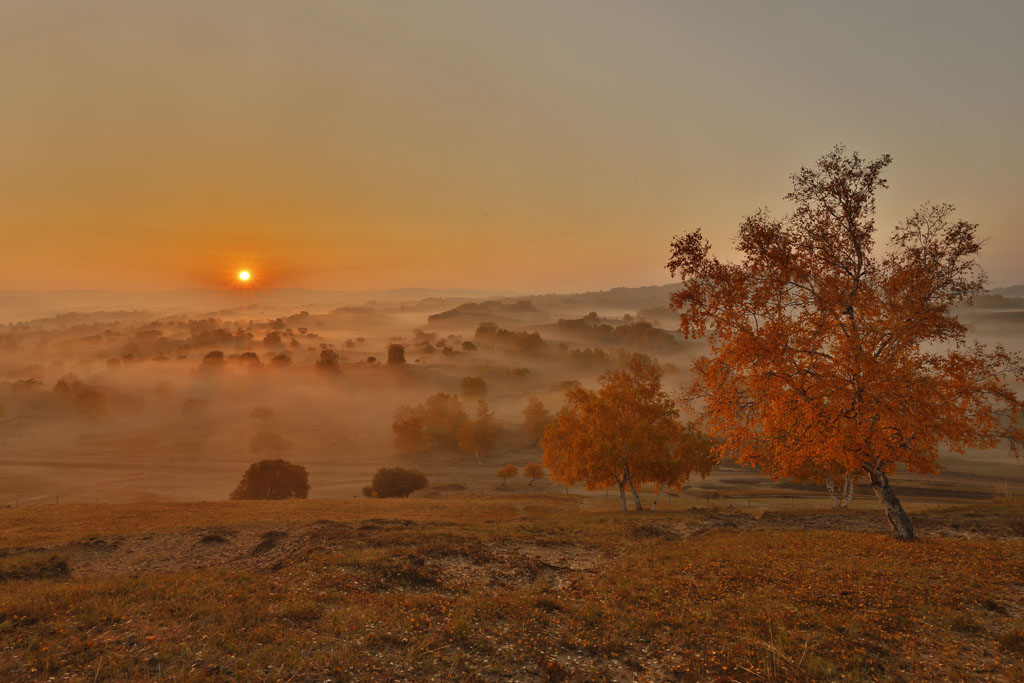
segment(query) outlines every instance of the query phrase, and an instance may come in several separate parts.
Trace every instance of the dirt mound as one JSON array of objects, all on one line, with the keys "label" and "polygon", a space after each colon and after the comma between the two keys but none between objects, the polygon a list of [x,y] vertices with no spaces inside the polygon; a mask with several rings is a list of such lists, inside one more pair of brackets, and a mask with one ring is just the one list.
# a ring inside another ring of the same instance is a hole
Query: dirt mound
[{"label": "dirt mound", "polygon": [[258,555],[266,552],[278,546],[279,542],[289,534],[285,531],[276,529],[267,531],[260,535],[261,540],[251,551],[250,555]]}]

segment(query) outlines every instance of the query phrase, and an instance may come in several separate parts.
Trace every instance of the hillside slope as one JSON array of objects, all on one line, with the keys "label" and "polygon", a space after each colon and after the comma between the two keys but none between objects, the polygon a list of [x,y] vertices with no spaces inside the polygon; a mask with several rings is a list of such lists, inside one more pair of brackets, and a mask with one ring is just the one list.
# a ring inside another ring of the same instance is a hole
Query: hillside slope
[{"label": "hillside slope", "polygon": [[651,513],[614,513],[592,499],[536,495],[431,499],[37,506],[0,510],[0,677],[4,680],[122,680],[154,677],[187,680],[787,680],[886,679],[921,680],[1022,680],[1024,670],[1024,508],[1009,503],[923,512],[914,518],[924,540],[910,545],[887,540],[881,512],[766,512],[757,517],[732,508]]}]

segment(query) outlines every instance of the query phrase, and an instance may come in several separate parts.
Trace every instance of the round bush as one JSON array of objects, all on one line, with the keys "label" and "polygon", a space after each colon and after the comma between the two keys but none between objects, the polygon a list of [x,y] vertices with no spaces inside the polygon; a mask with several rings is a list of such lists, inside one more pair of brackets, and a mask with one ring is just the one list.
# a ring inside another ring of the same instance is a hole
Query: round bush
[{"label": "round bush", "polygon": [[308,474],[305,468],[280,459],[258,461],[249,466],[235,490],[230,494],[230,498],[236,500],[269,500],[293,498],[307,498],[309,489]]}]

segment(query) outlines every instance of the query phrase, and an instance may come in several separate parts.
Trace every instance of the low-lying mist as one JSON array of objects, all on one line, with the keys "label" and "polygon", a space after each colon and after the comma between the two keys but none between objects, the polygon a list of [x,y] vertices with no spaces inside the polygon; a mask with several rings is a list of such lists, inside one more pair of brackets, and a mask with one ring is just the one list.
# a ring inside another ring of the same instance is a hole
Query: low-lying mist
[{"label": "low-lying mist", "polygon": [[[673,332],[661,287],[571,296],[548,295],[531,299],[492,301],[434,298],[411,302],[297,310],[268,305],[159,315],[136,311],[72,313],[8,324],[0,335],[0,505],[45,502],[113,502],[156,499],[224,500],[250,462],[281,457],[308,468],[313,497],[354,497],[381,466],[414,462],[438,484],[458,485],[485,475],[492,482],[490,463],[540,461],[536,437],[523,430],[523,410],[530,396],[540,399],[553,414],[560,406],[565,388],[577,382],[592,386],[599,374],[639,351],[657,357],[666,369],[666,384],[673,387],[698,345]],[[396,451],[391,419],[400,406],[418,404],[439,391],[458,396],[470,415],[482,398],[500,425],[498,443],[484,463],[454,448],[438,448],[413,456]],[[464,394],[461,381],[468,376],[483,379],[484,393]]]}]

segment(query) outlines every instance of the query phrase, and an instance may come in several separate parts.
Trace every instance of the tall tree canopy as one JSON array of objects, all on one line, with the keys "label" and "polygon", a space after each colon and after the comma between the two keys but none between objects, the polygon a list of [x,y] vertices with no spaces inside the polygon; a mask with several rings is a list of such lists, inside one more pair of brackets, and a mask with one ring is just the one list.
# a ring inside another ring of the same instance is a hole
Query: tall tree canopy
[{"label": "tall tree canopy", "polygon": [[711,352],[694,363],[695,379],[688,396],[702,405],[704,426],[721,439],[714,451],[763,467],[772,476],[821,481],[826,477],[865,473],[884,506],[895,537],[912,539],[914,531],[887,478],[900,464],[917,473],[935,472],[941,445],[959,453],[969,447],[988,448],[1006,440],[1015,454],[1024,437],[1018,422],[1023,405],[1014,393],[1013,382],[1024,379],[1020,355],[966,341],[966,327],[956,318],[952,307],[983,291],[985,279],[974,258],[980,251],[976,225],[953,218],[953,208],[947,204],[925,205],[895,227],[887,251],[875,249],[875,193],[888,185],[881,174],[891,161],[888,154],[870,162],[839,147],[792,176],[792,213],[779,220],[763,210],[743,220],[736,245],[742,257],[738,264],[718,261],[699,231],[675,238],[668,269],[682,278],[682,288],[672,296],[672,306],[681,312],[680,329],[687,337],[706,337]]},{"label": "tall tree canopy", "polygon": [[673,400],[661,387],[662,370],[652,358],[634,353],[626,368],[609,371],[600,377],[601,388],[596,391],[575,387],[566,392],[566,404],[543,436],[544,461],[554,481],[566,484],[582,481],[588,490],[618,486],[622,509],[626,510],[626,486],[630,489],[637,509],[642,509],[638,488],[647,483],[679,489],[694,470],[706,474],[710,467],[706,440],[699,438],[695,429],[678,421],[679,412]]}]

